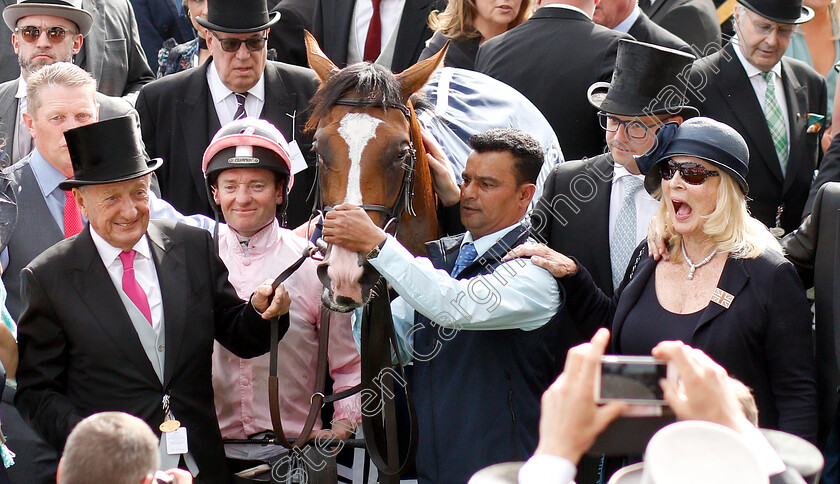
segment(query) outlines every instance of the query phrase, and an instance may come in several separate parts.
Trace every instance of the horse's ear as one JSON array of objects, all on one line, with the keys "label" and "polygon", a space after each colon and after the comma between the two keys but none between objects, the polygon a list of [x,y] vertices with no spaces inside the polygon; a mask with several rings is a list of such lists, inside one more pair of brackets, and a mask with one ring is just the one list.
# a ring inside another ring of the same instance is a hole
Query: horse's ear
[{"label": "horse's ear", "polygon": [[404,102],[408,100],[411,95],[422,87],[444,58],[449,45],[448,41],[439,52],[432,56],[408,68],[396,76],[401,86],[402,98]]},{"label": "horse's ear", "polygon": [[318,75],[321,81],[324,82],[335,72],[339,70],[337,66],[324,54],[314,36],[308,31],[304,29],[305,40],[308,62],[310,66]]}]

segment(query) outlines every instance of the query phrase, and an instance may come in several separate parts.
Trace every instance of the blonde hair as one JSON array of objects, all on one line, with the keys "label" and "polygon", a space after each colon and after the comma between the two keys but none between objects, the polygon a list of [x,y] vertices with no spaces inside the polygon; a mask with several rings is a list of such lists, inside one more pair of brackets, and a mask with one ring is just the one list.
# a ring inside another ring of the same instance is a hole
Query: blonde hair
[{"label": "blonde hair", "polygon": [[[435,10],[429,14],[428,24],[432,30],[440,32],[444,37],[455,40],[463,40],[481,37],[481,33],[475,28],[474,23],[477,13],[476,0],[450,0],[447,6],[443,12]],[[522,0],[517,16],[508,26],[508,31],[529,19],[533,12],[533,0]]]},{"label": "blonde hair", "polygon": [[[736,181],[721,169],[715,210],[706,216],[702,231],[711,241],[714,248],[719,252],[730,254],[732,258],[743,259],[757,258],[767,249],[782,253],[782,249],[778,241],[763,224],[749,214],[745,197]],[[658,236],[665,238],[668,243],[670,259],[676,262],[682,261],[682,236],[676,233],[666,203],[662,198],[661,186],[653,195],[661,201],[660,206],[654,218],[655,228]]]},{"label": "blonde hair", "polygon": [[41,93],[47,88],[59,86],[69,88],[84,88],[89,92],[91,100],[95,103],[96,81],[90,74],[83,69],[71,63],[65,62],[59,62],[43,67],[29,77],[27,81],[27,113],[34,118],[37,111],[41,104]]}]

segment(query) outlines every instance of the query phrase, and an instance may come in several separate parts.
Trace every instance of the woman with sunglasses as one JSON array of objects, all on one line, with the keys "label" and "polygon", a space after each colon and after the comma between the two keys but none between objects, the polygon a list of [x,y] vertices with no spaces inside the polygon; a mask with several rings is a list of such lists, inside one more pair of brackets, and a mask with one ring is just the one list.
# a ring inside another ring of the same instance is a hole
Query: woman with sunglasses
[{"label": "woman with sunglasses", "polygon": [[661,340],[679,340],[701,349],[723,365],[731,375],[752,388],[758,406],[760,426],[789,432],[815,442],[817,435],[817,413],[814,353],[811,332],[811,317],[803,286],[792,264],[785,259],[778,242],[761,223],[749,215],[746,204],[749,151],[743,138],[731,127],[708,118],[690,119],[678,127],[670,123],[658,131],[656,149],[637,161],[645,177],[645,189],[661,202],[653,223],[657,234],[668,242],[668,257],[658,261],[651,257],[644,241],[631,258],[624,279],[611,300],[596,287],[587,271],[575,261],[540,245],[514,250],[511,256],[533,256],[531,260],[560,277],[567,294],[566,305],[574,319],[589,328],[612,326],[612,353],[631,355],[648,355]]}]

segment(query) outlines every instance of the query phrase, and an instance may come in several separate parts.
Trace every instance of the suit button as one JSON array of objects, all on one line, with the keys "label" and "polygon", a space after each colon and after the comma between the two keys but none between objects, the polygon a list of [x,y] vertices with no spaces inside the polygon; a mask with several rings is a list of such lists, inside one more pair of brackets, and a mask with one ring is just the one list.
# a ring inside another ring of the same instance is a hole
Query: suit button
[{"label": "suit button", "polygon": [[163,352],[165,348],[165,345],[161,344],[160,346],[159,344],[157,348],[159,352]]}]

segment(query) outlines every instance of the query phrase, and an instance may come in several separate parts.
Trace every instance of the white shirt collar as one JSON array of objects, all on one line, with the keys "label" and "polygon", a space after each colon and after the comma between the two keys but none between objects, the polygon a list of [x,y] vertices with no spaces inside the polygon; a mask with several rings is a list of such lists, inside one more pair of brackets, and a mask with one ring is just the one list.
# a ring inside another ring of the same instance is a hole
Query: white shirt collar
[{"label": "white shirt collar", "polygon": [[[113,246],[106,241],[91,226],[90,231],[95,246],[106,268],[113,264],[123,250]],[[137,253],[147,259],[151,259],[151,251],[146,234],[136,244],[133,248]]]},{"label": "white shirt collar", "polygon": [[591,16],[581,9],[575,6],[567,4],[560,3],[551,4],[545,5],[539,8],[544,8],[548,7],[555,8],[562,8],[567,9],[578,12],[584,15],[591,20]]},{"label": "white shirt collar", "polygon": [[[207,68],[207,76],[208,86],[211,92],[212,97],[217,104],[221,103],[229,96],[233,95],[233,92],[222,82],[214,63],[211,59]],[[264,73],[262,73],[257,83],[251,88],[247,92],[263,102],[265,101],[265,82]]]},{"label": "white shirt collar", "polygon": [[625,33],[628,33],[630,29],[639,17],[641,10],[637,3],[634,8],[628,16],[628,17],[618,24],[613,30]]},{"label": "white shirt collar", "polygon": [[468,230],[466,233],[462,241],[461,246],[467,243],[473,243],[475,249],[478,256],[482,255],[494,245],[502,238],[521,224],[517,223],[490,234],[481,237],[477,240],[474,240],[472,235]]},{"label": "white shirt collar", "polygon": [[[738,41],[737,34],[732,40],[733,48],[738,58],[745,70],[748,78],[751,78],[762,74],[762,71],[752,64],[743,54]],[[781,80],[781,60],[772,67],[771,71]]]},{"label": "white shirt collar", "polygon": [[27,95],[27,84],[22,75],[18,79],[18,86],[15,97],[18,99],[25,99]]}]

